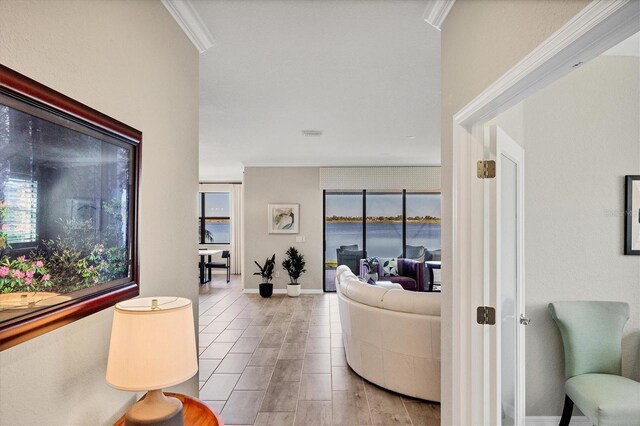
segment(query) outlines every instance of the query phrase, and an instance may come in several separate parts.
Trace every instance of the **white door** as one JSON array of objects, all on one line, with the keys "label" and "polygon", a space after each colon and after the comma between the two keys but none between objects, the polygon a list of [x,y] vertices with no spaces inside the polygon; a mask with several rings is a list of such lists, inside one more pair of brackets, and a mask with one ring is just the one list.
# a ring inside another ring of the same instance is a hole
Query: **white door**
[{"label": "white door", "polygon": [[485,366],[490,374],[488,400],[487,400],[490,424],[507,426],[514,425],[524,425],[525,411],[525,367],[524,350],[525,326],[528,322],[524,310],[524,153],[522,147],[498,126],[488,126],[488,146],[487,154],[495,161],[496,177],[487,181],[490,195],[484,199],[490,204],[485,210],[490,217],[485,222],[489,247],[486,266],[489,272],[485,285],[485,292],[488,296],[490,306],[495,307],[495,326],[486,326],[489,365]]}]

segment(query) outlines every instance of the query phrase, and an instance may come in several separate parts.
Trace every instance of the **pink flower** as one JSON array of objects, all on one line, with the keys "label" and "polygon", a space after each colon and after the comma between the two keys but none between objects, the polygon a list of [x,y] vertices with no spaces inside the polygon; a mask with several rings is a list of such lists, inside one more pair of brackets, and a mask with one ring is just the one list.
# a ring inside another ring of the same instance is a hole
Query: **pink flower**
[{"label": "pink flower", "polygon": [[9,225],[7,224],[3,224],[1,228],[2,231],[7,231],[9,229]]},{"label": "pink flower", "polygon": [[44,265],[44,263],[43,262],[39,260],[39,262],[38,260],[35,264],[36,267],[43,267]]},{"label": "pink flower", "polygon": [[42,280],[44,281],[48,281],[50,280],[50,276],[49,274],[45,274],[44,276],[43,274]]},{"label": "pink flower", "polygon": [[26,256],[22,255],[24,256],[17,257],[19,258],[17,260],[21,262],[24,262],[26,260]]},{"label": "pink flower", "polygon": [[9,271],[9,267],[5,266],[1,266],[3,267],[0,267],[0,277],[6,277],[8,275]]},{"label": "pink flower", "polygon": [[25,277],[25,281],[24,283],[27,287],[28,286],[31,284],[32,278],[27,277],[26,279]]},{"label": "pink flower", "polygon": [[12,275],[14,278],[18,278],[20,279],[25,277],[25,273],[19,270],[14,270],[12,271]]},{"label": "pink flower", "polygon": [[33,278],[34,274],[34,271],[32,270],[28,270],[26,273],[26,277],[29,278]]}]

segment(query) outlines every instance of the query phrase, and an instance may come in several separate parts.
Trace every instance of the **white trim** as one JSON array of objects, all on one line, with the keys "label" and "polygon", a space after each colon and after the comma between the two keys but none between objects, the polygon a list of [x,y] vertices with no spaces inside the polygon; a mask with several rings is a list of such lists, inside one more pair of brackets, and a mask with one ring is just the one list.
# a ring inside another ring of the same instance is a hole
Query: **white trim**
[{"label": "white trim", "polygon": [[[325,292],[321,289],[301,289],[301,294],[322,294]],[[244,288],[243,293],[248,294],[257,294],[259,293],[259,289],[245,289]],[[274,288],[273,290],[273,294],[287,294],[287,289],[278,289]]]},{"label": "white trim", "polygon": [[640,16],[640,2],[631,0],[594,0],[560,29],[536,48],[456,114],[453,120],[462,125],[469,125],[481,121],[487,121],[543,87],[571,71],[574,64],[587,62],[638,31]]},{"label": "white trim", "polygon": [[456,114],[453,119],[452,197],[449,201],[452,213],[452,258],[443,267],[443,281],[457,284],[443,287],[443,310],[449,309],[451,336],[449,351],[452,359],[443,359],[443,371],[451,373],[450,377],[443,377],[443,381],[451,380],[450,394],[442,396],[448,403],[443,406],[443,417],[449,424],[489,424],[489,415],[483,399],[476,395],[490,395],[482,383],[489,383],[491,377],[486,377],[486,352],[476,350],[486,344],[483,328],[475,324],[475,308],[484,304],[484,286],[478,284],[488,272],[484,270],[484,213],[482,181],[474,176],[477,160],[483,159],[483,142],[477,132],[483,123],[523,100],[536,91],[571,71],[574,64],[592,59],[640,29],[640,1],[626,0],[594,0],[562,27]]},{"label": "white trim", "polygon": [[[525,420],[525,426],[557,426],[560,422],[560,416],[527,416]],[[571,421],[571,426],[592,426],[592,422],[588,418],[584,416],[572,416]]]},{"label": "white trim", "polygon": [[455,0],[429,0],[425,9],[423,16],[424,21],[435,27],[436,29],[440,30],[442,25],[455,2]]},{"label": "white trim", "polygon": [[206,25],[203,21],[191,2],[191,0],[161,0],[162,3],[182,29],[201,54],[213,46],[214,40]]},{"label": "white trim", "polygon": [[515,424],[524,424],[526,408],[526,394],[525,379],[526,375],[525,350],[525,326],[519,323],[519,317],[525,313],[524,234],[525,206],[524,201],[525,179],[525,154],[523,148],[497,125],[487,126],[485,136],[490,139],[490,158],[496,161],[496,179],[490,179],[488,198],[490,204],[486,212],[491,215],[488,221],[491,230],[490,235],[490,291],[485,296],[496,309],[496,326],[485,328],[489,335],[491,366],[488,370],[492,385],[488,392],[493,392],[493,406],[490,406],[490,424],[498,424],[501,413],[502,377],[502,328],[503,308],[502,293],[503,286],[502,271],[503,250],[502,243],[502,206],[503,184],[502,161],[504,157],[516,165],[516,256],[516,319],[517,323],[516,340]]}]

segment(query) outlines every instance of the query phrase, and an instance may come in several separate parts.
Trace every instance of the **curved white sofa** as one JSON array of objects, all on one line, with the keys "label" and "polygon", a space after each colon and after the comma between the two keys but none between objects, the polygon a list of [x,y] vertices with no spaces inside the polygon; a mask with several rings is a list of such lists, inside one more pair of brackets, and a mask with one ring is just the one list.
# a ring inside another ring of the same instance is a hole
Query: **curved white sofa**
[{"label": "curved white sofa", "polygon": [[440,401],[440,293],[421,293],[363,283],[355,276],[347,266],[341,265],[336,269],[336,286],[338,295],[340,316],[347,362],[354,371],[367,380],[384,388],[406,395],[432,401]]}]

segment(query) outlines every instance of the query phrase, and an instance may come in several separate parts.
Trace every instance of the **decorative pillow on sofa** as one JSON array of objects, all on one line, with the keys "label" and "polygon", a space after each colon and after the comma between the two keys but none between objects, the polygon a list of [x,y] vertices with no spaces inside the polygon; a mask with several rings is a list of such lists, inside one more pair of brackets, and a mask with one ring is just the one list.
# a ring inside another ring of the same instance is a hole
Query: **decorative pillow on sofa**
[{"label": "decorative pillow on sofa", "polygon": [[390,258],[386,259],[378,259],[381,264],[382,276],[398,276],[398,267],[397,258]]},{"label": "decorative pillow on sofa", "polygon": [[376,285],[376,281],[372,278],[368,278],[370,279],[366,282],[371,285]]}]

